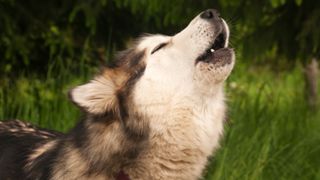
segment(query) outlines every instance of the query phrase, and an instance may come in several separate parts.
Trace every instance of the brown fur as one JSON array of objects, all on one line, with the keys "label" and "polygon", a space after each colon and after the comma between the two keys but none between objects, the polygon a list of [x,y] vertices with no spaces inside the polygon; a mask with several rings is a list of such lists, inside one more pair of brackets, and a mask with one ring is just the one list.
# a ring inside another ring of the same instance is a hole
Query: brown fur
[{"label": "brown fur", "polygon": [[[22,140],[28,135],[39,137],[40,139],[34,142],[35,147],[32,151],[20,150],[28,153],[26,157],[19,161],[23,170],[13,170],[20,174],[18,177],[24,177],[28,179],[50,179],[54,180],[67,179],[113,179],[116,174],[120,172],[122,168],[134,160],[146,145],[149,132],[148,124],[139,113],[137,113],[131,103],[131,91],[136,82],[143,73],[145,64],[143,59],[144,51],[138,52],[131,50],[119,55],[117,63],[110,67],[104,68],[100,74],[93,80],[90,83],[96,87],[100,87],[100,92],[89,94],[84,101],[90,101],[92,106],[88,106],[74,101],[84,112],[86,116],[75,128],[65,135],[56,136],[56,134],[51,135],[49,131],[38,129],[30,124],[19,121],[0,122],[0,139],[10,137],[18,138]],[[10,179],[15,179],[13,175],[7,173],[1,176]],[[4,148],[9,147],[9,141],[4,144],[0,142],[0,146]],[[1,157],[6,155],[0,151],[0,163],[3,163]],[[73,89],[70,93],[70,98],[73,98]],[[102,91],[104,87],[108,91]]]}]

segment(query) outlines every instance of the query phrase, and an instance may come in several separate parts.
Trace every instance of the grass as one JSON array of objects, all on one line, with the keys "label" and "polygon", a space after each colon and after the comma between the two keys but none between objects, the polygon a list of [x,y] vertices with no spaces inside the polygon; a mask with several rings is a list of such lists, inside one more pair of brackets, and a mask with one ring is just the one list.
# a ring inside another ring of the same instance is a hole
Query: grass
[{"label": "grass", "polygon": [[[229,108],[229,119],[226,125],[226,133],[221,143],[221,147],[212,159],[204,179],[248,180],[293,179],[320,179],[320,114],[309,110],[304,100],[303,91],[304,85],[300,67],[295,68],[294,70],[274,73],[266,68],[250,67],[243,65],[238,65],[226,85]],[[43,127],[64,131],[70,129],[76,122],[80,116],[79,111],[67,98],[67,93],[69,89],[84,82],[93,75],[95,70],[85,65],[79,70],[68,65],[54,65],[46,77],[41,78],[31,75],[22,75],[13,79],[4,78],[0,80],[0,119],[16,118],[30,121]]]},{"label": "grass", "polygon": [[206,179],[246,180],[273,179],[281,180],[296,179],[303,180],[320,179],[320,113],[309,110],[304,100],[303,89],[304,85],[300,67],[290,72],[284,72],[275,74],[266,69],[248,69],[245,67],[240,67],[231,76],[227,90],[229,97],[229,102],[230,108],[229,113],[230,119],[226,126],[226,134],[222,143],[222,147],[217,153],[208,169]]}]

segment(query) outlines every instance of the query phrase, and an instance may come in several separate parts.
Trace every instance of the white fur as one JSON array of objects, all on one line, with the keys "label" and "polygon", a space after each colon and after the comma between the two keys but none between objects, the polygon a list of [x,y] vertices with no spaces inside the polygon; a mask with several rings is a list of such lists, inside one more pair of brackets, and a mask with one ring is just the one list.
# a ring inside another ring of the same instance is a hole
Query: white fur
[{"label": "white fur", "polygon": [[71,93],[72,99],[74,99],[77,104],[81,107],[92,113],[98,113],[96,114],[102,113],[109,110],[115,105],[117,101],[116,98],[116,94],[115,94],[117,89],[116,86],[113,81],[112,81],[104,76],[99,76],[95,78],[95,79],[88,83],[77,87],[73,89]]},{"label": "white fur", "polygon": [[[133,175],[132,179],[196,179],[200,178],[208,158],[218,146],[220,138],[223,132],[223,124],[225,113],[225,109],[223,89],[223,81],[227,78],[233,67],[234,61],[221,67],[214,67],[214,72],[205,72],[201,67],[201,62],[195,67],[195,60],[209,45],[216,32],[210,23],[196,16],[186,29],[174,36],[152,36],[144,38],[138,47],[141,49],[147,49],[146,60],[147,66],[144,74],[135,87],[134,92],[134,101],[140,112],[146,115],[150,120],[151,131],[150,149],[141,155],[140,160],[131,168],[127,169],[128,173]],[[158,44],[165,42],[169,44],[153,54],[150,54],[151,50]],[[229,30],[224,21],[223,22],[229,35]]]}]

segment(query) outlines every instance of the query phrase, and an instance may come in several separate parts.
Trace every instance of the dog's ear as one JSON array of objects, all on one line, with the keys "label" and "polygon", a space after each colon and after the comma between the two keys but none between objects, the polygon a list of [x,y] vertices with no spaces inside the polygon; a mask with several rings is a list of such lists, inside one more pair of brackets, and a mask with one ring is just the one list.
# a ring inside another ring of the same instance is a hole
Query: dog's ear
[{"label": "dog's ear", "polygon": [[118,70],[110,69],[105,69],[102,73],[86,84],[77,87],[69,91],[69,96],[72,101],[81,108],[85,111],[92,114],[102,114],[108,111],[112,110],[116,110],[118,104],[117,93],[120,88],[125,80],[125,73]]}]

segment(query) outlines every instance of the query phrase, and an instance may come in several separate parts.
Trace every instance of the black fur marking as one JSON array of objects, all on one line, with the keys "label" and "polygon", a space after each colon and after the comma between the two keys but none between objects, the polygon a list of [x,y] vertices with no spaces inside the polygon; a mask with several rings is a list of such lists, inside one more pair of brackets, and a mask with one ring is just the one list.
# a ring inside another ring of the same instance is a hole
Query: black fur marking
[{"label": "black fur marking", "polygon": [[[24,168],[27,164],[29,155],[33,153],[33,150],[42,145],[56,138],[58,138],[63,134],[56,132],[52,131],[48,131],[44,129],[34,127],[30,124],[15,120],[16,121],[8,121],[0,123],[0,175],[1,179],[17,180],[24,179],[26,180],[39,179],[32,177],[32,173],[26,172]],[[47,178],[41,178],[44,179],[49,179]],[[48,165],[46,161],[45,164]]]},{"label": "black fur marking", "polygon": [[87,128],[85,127],[84,120],[81,120],[68,134],[68,135],[71,139],[72,144],[76,147],[80,149],[86,147],[88,140],[87,134],[88,136]]},{"label": "black fur marking", "polygon": [[129,73],[129,78],[124,86],[124,88],[120,90],[117,94],[118,102],[119,102],[118,106],[117,111],[108,111],[102,114],[91,114],[91,116],[94,116],[95,121],[101,121],[105,123],[108,121],[116,119],[116,120],[120,120],[124,128],[124,130],[128,137],[138,141],[139,140],[148,138],[148,132],[149,130],[148,125],[141,121],[141,116],[135,112],[129,112],[132,107],[129,107],[132,100],[131,97],[132,90],[136,83],[142,76],[145,70],[146,65],[143,61],[145,54],[145,50],[140,51],[138,52],[134,49],[129,49],[119,53],[115,61],[110,67],[114,68],[118,67]]},{"label": "black fur marking", "polygon": [[90,114],[87,116],[91,117],[91,118],[93,122],[102,123],[105,125],[108,125],[112,123],[116,120],[120,118],[120,116],[118,112],[115,111],[117,110],[109,110],[101,114]]},{"label": "black fur marking", "polygon": [[145,54],[145,50],[144,50],[137,52],[134,48],[119,52],[116,57],[114,61],[107,67],[112,68],[122,67],[121,68],[131,71],[131,68],[136,68],[141,62],[142,61]]},{"label": "black fur marking", "polygon": [[59,155],[59,152],[62,146],[62,144],[61,142],[57,142],[57,145],[56,145],[52,148],[48,150],[35,159],[32,164],[29,171],[28,176],[30,179],[34,179],[49,180],[53,175],[52,173],[55,162]]},{"label": "black fur marking", "polygon": [[146,67],[141,67],[135,74],[131,76],[126,85],[124,90],[119,92],[118,95],[119,105],[120,119],[125,131],[129,138],[131,138],[135,140],[142,140],[147,138],[148,136],[149,129],[148,125],[143,122],[141,115],[140,115],[136,112],[132,112],[132,107],[130,107],[130,101],[132,101],[131,93],[134,86],[138,80],[143,75],[145,68]]},{"label": "black fur marking", "polygon": [[128,65],[129,67],[127,68],[132,68],[138,66],[141,62],[142,61],[145,54],[145,51],[140,51],[142,52],[136,53],[130,58],[130,60]]}]

